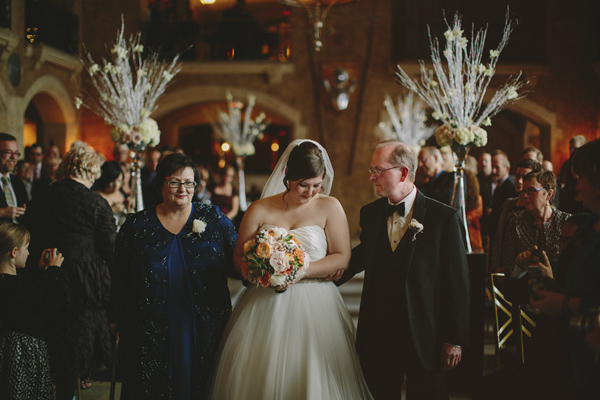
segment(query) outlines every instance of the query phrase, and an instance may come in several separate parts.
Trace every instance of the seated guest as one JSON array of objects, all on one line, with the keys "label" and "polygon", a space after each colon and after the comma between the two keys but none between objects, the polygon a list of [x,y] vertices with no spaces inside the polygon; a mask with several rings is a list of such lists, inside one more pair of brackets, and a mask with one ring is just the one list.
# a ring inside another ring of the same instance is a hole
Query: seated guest
[{"label": "seated guest", "polygon": [[[503,249],[507,235],[513,236],[515,233],[507,232],[507,228],[510,222],[520,214],[524,210],[523,199],[518,196],[507,199],[503,204],[494,241],[492,244],[493,248],[491,260],[491,267],[493,272],[504,272]],[[536,160],[528,159],[524,159],[518,164],[515,176],[515,191],[520,192],[523,188],[523,177],[533,171],[540,172],[542,167]],[[507,264],[512,266],[515,260],[510,260]]]},{"label": "seated guest", "polygon": [[418,158],[418,167],[429,179],[426,183],[419,188],[424,195],[447,205],[451,205],[454,187],[454,172],[448,172],[443,169],[442,162],[442,156],[439,150],[432,146],[421,148]]}]

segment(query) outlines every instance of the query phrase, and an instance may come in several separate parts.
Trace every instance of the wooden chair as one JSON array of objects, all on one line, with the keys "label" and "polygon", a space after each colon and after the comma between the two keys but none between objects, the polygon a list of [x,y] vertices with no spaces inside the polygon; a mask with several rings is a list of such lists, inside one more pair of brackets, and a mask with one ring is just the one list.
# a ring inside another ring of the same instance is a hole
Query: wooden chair
[{"label": "wooden chair", "polygon": [[[517,362],[521,364],[525,362],[524,337],[531,337],[536,324],[534,320],[523,311],[521,306],[514,304],[506,299],[500,288],[504,277],[504,273],[491,273],[491,281],[493,292],[494,307],[496,323],[496,365],[498,365],[500,354],[504,351],[509,352],[509,343],[515,343],[515,349]],[[512,335],[515,335],[513,340],[509,342]]]}]

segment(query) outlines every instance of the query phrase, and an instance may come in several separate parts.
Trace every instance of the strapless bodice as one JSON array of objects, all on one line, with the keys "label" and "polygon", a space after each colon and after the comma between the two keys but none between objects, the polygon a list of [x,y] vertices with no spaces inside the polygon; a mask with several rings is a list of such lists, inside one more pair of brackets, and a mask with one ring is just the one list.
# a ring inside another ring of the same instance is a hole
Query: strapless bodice
[{"label": "strapless bodice", "polygon": [[[325,231],[319,225],[310,225],[290,230],[288,231],[291,233],[297,238],[305,252],[309,254],[311,262],[313,262],[325,257],[327,253],[327,241]],[[275,225],[269,224],[264,224],[261,229],[265,228],[267,229],[275,227]]]}]

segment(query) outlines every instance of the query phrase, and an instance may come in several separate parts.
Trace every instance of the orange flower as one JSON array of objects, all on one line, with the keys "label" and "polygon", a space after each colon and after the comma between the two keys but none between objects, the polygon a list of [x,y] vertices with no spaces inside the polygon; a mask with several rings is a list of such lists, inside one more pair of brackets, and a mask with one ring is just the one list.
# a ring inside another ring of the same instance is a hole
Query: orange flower
[{"label": "orange flower", "polygon": [[271,255],[271,247],[268,243],[264,242],[258,245],[256,249],[256,255],[260,258],[269,258]]},{"label": "orange flower", "polygon": [[304,253],[300,248],[296,248],[293,253],[298,259],[298,261],[304,265]]},{"label": "orange flower", "polygon": [[248,276],[248,268],[249,264],[247,261],[243,261],[241,265],[241,271],[244,278],[247,278]]},{"label": "orange flower", "polygon": [[246,254],[250,252],[251,250],[251,246],[255,245],[256,241],[254,238],[244,243],[243,250],[244,253]]},{"label": "orange flower", "polygon": [[258,282],[261,286],[265,287],[269,287],[270,281],[270,275],[268,274],[266,274],[261,277],[258,278]]}]

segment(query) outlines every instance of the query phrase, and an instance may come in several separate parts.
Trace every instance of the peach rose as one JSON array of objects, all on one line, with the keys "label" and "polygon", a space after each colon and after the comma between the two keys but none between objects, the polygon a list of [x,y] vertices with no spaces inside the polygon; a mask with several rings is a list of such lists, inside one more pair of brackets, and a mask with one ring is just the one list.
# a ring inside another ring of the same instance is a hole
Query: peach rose
[{"label": "peach rose", "polygon": [[256,249],[256,255],[260,258],[268,258],[270,257],[272,252],[271,247],[268,243],[264,242],[263,242],[259,244],[258,245]]},{"label": "peach rose", "polygon": [[266,274],[261,277],[258,278],[258,281],[259,285],[265,287],[269,287],[270,281],[270,275],[268,274]]},{"label": "peach rose", "polygon": [[256,241],[255,239],[251,239],[244,243],[243,250],[244,253],[246,254],[250,252],[251,250],[251,246],[255,245]]}]

